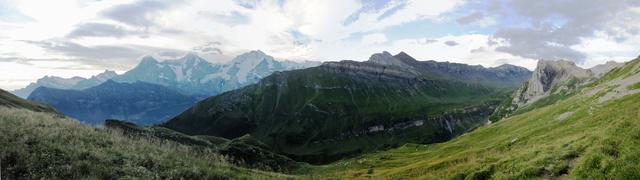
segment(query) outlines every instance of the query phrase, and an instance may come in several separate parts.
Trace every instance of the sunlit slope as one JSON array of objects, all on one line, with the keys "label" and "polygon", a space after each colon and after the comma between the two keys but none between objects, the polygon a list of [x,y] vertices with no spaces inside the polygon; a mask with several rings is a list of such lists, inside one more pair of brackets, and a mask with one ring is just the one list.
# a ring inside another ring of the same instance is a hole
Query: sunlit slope
[{"label": "sunlit slope", "polygon": [[393,179],[419,178],[424,179],[486,179],[557,178],[596,179],[610,178],[615,179],[640,179],[640,93],[640,60],[636,59],[619,68],[613,70],[599,80],[577,89],[575,95],[566,97],[552,104],[536,108],[510,117],[499,122],[479,128],[474,131],[444,143],[429,145],[419,145],[411,144],[387,151],[373,153],[315,168],[311,172],[314,176],[347,178],[381,176]]}]

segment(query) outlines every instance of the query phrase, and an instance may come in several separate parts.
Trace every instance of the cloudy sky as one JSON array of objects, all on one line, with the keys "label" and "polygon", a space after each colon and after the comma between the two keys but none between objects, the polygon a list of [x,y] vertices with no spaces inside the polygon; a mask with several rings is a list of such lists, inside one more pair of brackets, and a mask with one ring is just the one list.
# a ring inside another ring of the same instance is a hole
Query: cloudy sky
[{"label": "cloudy sky", "polygon": [[246,50],[260,50],[279,59],[300,60],[365,60],[373,53],[387,51],[395,54],[403,50],[419,60],[436,60],[495,66],[506,63],[534,68],[538,59],[565,59],[574,61],[581,66],[588,67],[611,60],[626,61],[639,55],[640,1],[636,0],[389,0],[380,1],[360,0],[180,0],[155,1],[147,0],[57,0],[53,1],[31,0],[0,0],[0,88],[11,90],[22,87],[46,74],[64,77],[79,76],[87,77],[108,69],[123,72],[135,66],[141,56],[150,54],[165,58],[177,57],[187,52],[196,52],[212,62],[224,62]]}]

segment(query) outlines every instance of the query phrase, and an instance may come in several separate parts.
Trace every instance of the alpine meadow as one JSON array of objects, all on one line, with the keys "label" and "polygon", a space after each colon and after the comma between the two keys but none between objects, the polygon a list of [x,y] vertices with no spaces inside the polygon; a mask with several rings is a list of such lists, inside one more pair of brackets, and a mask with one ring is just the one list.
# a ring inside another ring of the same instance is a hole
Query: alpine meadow
[{"label": "alpine meadow", "polygon": [[225,0],[129,0],[125,1],[63,0],[58,1],[0,0],[0,179],[625,179],[640,179],[640,0],[540,0]]}]

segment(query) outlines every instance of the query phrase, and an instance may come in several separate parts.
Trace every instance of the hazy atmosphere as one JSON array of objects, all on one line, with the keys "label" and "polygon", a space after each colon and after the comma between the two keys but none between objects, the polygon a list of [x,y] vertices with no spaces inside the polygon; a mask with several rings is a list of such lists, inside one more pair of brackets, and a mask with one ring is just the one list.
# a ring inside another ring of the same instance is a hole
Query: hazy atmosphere
[{"label": "hazy atmosphere", "polygon": [[292,1],[282,0],[220,0],[210,1],[192,0],[148,1],[144,0],[124,1],[62,0],[58,1],[0,0],[0,88],[11,90],[21,87],[45,75],[68,77],[77,76],[88,77],[108,69],[123,72],[132,68],[145,55],[153,55],[160,58],[176,58],[187,52],[196,52],[210,62],[224,62],[241,53],[251,50],[261,50],[277,59],[331,61],[346,59],[364,61],[374,52],[388,51],[392,53],[406,52],[420,60],[450,61],[491,67],[507,63],[533,69],[538,59],[575,61],[580,67],[589,67],[611,60],[624,61],[637,56],[638,36],[640,25],[640,2],[632,0],[533,1],[525,0],[492,0],[480,1],[458,0],[401,0],[393,1],[331,0]]},{"label": "hazy atmosphere", "polygon": [[0,0],[0,179],[386,179],[470,179],[477,180],[500,179],[640,179],[640,0],[37,0]]}]

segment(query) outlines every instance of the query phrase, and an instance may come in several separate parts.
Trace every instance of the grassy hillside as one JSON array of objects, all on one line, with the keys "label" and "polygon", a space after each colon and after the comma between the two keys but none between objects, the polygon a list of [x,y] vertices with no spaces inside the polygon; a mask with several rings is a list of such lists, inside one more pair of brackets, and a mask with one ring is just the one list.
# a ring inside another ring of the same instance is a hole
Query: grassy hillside
[{"label": "grassy hillside", "polygon": [[492,124],[484,126],[447,142],[429,145],[408,144],[388,151],[383,151],[360,156],[356,158],[339,161],[330,165],[316,167],[304,173],[310,173],[320,177],[340,177],[344,178],[365,177],[384,177],[392,179],[490,179],[568,178],[579,179],[640,179],[640,110],[640,90],[634,89],[640,80],[640,59],[629,62],[625,67],[615,69],[600,80],[580,88],[573,94],[567,97],[560,98],[553,104],[536,107]]},{"label": "grassy hillside", "polygon": [[378,64],[345,61],[312,68],[276,73],[263,79],[257,84],[206,99],[163,125],[162,126],[191,135],[208,135],[224,137],[230,139],[249,134],[270,146],[277,152],[288,156],[296,160],[320,164],[380,149],[386,149],[407,143],[427,143],[442,142],[483,124],[499,102],[501,95],[506,94],[509,89],[476,83],[468,83],[457,80],[442,80],[429,74],[421,74],[391,66],[383,66]]},{"label": "grassy hillside", "polygon": [[27,101],[8,92],[1,89],[0,90],[0,106],[8,107],[21,108],[29,109],[30,110],[40,112],[46,112],[57,113],[54,109],[47,105],[34,102]]},{"label": "grassy hillside", "polygon": [[169,141],[213,152],[225,156],[228,160],[244,167],[253,168],[271,171],[286,172],[297,168],[306,164],[296,162],[287,157],[273,152],[268,146],[249,135],[242,136],[231,140],[219,137],[202,135],[196,136],[191,136],[165,128],[156,126],[152,127],[143,127],[127,122],[115,120],[107,120],[105,126],[112,129],[122,130],[127,136],[142,137],[152,137]]},{"label": "grassy hillside", "polygon": [[132,179],[216,179],[241,178],[278,179],[291,177],[279,174],[242,168],[228,162],[226,158],[214,152],[210,149],[184,145],[149,137],[128,136],[121,131],[109,129],[93,128],[82,124],[75,120],[64,118],[48,113],[38,112],[22,109],[0,107],[0,143],[1,179],[37,179],[41,178],[64,179]]}]

